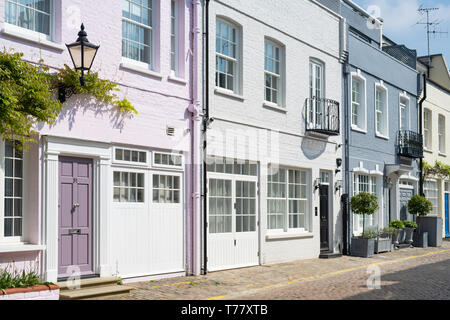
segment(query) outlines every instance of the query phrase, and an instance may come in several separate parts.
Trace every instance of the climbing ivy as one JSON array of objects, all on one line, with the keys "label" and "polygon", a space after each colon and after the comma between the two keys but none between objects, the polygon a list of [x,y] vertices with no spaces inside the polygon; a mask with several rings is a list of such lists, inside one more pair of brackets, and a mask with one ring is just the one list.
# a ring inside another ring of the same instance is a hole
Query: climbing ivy
[{"label": "climbing ivy", "polygon": [[0,137],[7,139],[15,139],[21,142],[21,145],[34,140],[31,137],[34,132],[33,129],[37,123],[41,122],[49,124],[53,124],[62,108],[62,104],[53,98],[56,91],[52,84],[52,77],[47,73],[48,68],[43,67],[42,72],[36,67],[22,60],[23,53],[7,53],[5,50],[0,53]]},{"label": "climbing ivy", "polygon": [[98,100],[106,105],[112,105],[118,108],[119,112],[138,114],[131,102],[126,99],[121,99],[114,93],[119,91],[116,83],[106,80],[100,79],[98,73],[94,72],[86,74],[86,86],[82,87],[79,80],[81,74],[67,66],[53,74],[49,73],[49,68],[43,65],[37,66],[22,60],[23,54],[18,52],[7,52],[5,48],[0,54],[0,138],[4,139],[17,140],[24,146],[30,142],[34,142],[32,136],[36,133],[34,129],[39,122],[50,125],[54,124],[63,108],[63,104],[57,99],[58,89],[63,88],[77,94],[91,94]]},{"label": "climbing ivy", "polygon": [[434,166],[432,166],[425,161],[423,163],[423,174],[425,179],[428,177],[435,177],[441,179],[445,179],[450,177],[450,165],[444,164],[442,162],[438,161],[435,162]]},{"label": "climbing ivy", "polygon": [[117,84],[108,80],[101,80],[97,72],[91,72],[86,75],[86,82],[85,86],[81,86],[80,81],[81,72],[75,70],[64,64],[64,68],[54,75],[53,87],[64,87],[68,90],[70,90],[75,94],[92,94],[97,100],[106,104],[111,104],[119,108],[119,112],[128,112],[137,114],[136,110],[131,103],[126,99],[119,99],[117,95],[112,92],[117,91],[121,91],[117,88]]}]

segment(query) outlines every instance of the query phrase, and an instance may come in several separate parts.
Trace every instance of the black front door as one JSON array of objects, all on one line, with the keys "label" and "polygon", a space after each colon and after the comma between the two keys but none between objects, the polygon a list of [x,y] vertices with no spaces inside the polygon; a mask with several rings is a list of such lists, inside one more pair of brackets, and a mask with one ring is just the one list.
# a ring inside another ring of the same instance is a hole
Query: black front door
[{"label": "black front door", "polygon": [[321,249],[322,251],[329,250],[329,185],[321,185],[320,188],[320,235]]},{"label": "black front door", "polygon": [[321,185],[320,188],[320,248],[322,251],[330,249],[329,236],[328,210],[328,206],[329,200],[328,202],[329,186],[327,185]]}]

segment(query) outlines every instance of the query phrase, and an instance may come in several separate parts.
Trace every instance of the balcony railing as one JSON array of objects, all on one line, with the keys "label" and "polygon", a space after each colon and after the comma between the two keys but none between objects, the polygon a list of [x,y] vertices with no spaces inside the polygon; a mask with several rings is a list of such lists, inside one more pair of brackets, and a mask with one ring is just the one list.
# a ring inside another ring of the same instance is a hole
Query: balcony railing
[{"label": "balcony railing", "polygon": [[333,100],[313,97],[306,99],[306,111],[305,115],[306,125],[306,132],[315,132],[331,136],[335,136],[340,134],[340,107],[339,102]]},{"label": "balcony railing", "polygon": [[411,158],[423,158],[423,139],[422,135],[412,131],[402,130],[398,134],[398,155]]}]

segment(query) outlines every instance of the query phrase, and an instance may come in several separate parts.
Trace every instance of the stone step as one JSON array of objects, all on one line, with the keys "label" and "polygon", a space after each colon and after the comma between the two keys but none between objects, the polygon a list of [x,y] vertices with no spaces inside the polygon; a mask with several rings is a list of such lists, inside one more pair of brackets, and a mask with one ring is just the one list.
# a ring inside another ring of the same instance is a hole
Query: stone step
[{"label": "stone step", "polygon": [[129,293],[133,288],[122,285],[109,285],[111,286],[90,287],[81,289],[71,290],[65,290],[60,292],[60,300],[80,300],[92,298],[96,298],[106,296],[110,296]]},{"label": "stone step", "polygon": [[340,253],[324,252],[322,252],[319,257],[321,259],[329,259],[342,257],[342,254]]},{"label": "stone step", "polygon": [[[81,279],[80,282],[80,288],[98,287],[105,286],[109,286],[117,284],[120,280],[120,278],[114,277],[107,277],[103,278],[93,278]],[[58,282],[57,284],[60,288],[61,291],[69,290],[68,286],[70,285],[74,285],[72,281],[61,281],[63,282]]]}]

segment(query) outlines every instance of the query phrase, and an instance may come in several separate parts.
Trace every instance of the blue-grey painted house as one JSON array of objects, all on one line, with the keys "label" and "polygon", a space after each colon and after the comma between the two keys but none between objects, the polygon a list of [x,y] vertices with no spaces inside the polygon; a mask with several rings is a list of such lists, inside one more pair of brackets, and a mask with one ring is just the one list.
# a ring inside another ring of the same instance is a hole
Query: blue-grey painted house
[{"label": "blue-grey painted house", "polygon": [[[405,220],[414,220],[407,210],[407,202],[418,189],[418,162],[422,154],[422,140],[418,132],[418,98],[420,87],[418,73],[416,69],[416,52],[393,42],[382,34],[382,18],[374,17],[350,1],[344,0],[319,0],[322,4],[335,11],[346,19],[346,49],[348,56],[345,64],[343,77],[344,139],[345,157],[344,161],[345,173],[345,193],[350,197],[362,191],[377,194],[379,202],[379,211],[374,215],[365,219],[365,228],[381,229],[388,226],[389,222],[396,219]],[[353,236],[361,234],[363,227],[363,218],[349,213],[347,221],[347,249]]]}]

